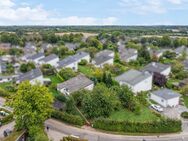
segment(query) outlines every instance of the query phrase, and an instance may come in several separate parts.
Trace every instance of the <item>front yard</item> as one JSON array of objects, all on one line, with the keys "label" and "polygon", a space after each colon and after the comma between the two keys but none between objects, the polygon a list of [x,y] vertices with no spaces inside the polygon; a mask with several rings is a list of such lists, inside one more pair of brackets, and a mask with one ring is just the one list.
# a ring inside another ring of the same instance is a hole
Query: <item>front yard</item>
[{"label": "front yard", "polygon": [[139,115],[137,115],[134,113],[125,109],[123,109],[119,111],[113,112],[112,114],[109,118],[113,120],[122,121],[128,121],[141,122],[154,121],[160,119],[160,117],[149,109],[150,108],[144,107],[143,107],[141,111],[141,114]]}]

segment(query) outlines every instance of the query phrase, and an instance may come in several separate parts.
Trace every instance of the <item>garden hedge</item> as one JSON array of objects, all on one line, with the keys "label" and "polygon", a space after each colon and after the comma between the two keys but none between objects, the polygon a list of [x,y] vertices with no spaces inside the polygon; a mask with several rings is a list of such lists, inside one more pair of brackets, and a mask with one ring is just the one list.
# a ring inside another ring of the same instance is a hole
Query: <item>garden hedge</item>
[{"label": "garden hedge", "polygon": [[53,110],[52,117],[54,118],[67,123],[75,125],[83,126],[84,125],[84,121],[80,116],[68,114],[69,113],[62,112],[55,110],[54,112]]},{"label": "garden hedge", "polygon": [[103,118],[101,119],[96,119],[93,124],[93,127],[96,128],[108,131],[120,132],[141,133],[172,133],[181,131],[181,121],[179,120],[166,119],[162,119],[158,121],[148,122],[140,122],[122,121],[115,121],[107,119],[103,119]]},{"label": "garden hedge", "polygon": [[188,112],[183,112],[182,114],[181,112],[181,117],[186,118],[184,119],[188,119]]}]

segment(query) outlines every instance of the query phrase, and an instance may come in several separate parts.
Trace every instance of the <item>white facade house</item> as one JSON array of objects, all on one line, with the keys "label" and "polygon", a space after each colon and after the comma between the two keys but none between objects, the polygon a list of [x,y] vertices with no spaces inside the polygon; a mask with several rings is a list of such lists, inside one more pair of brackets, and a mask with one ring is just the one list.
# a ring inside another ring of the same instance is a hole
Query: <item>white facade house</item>
[{"label": "white facade house", "polygon": [[155,62],[153,62],[144,67],[143,71],[147,71],[153,74],[154,73],[158,73],[167,77],[168,77],[171,72],[171,66],[169,65],[159,63]]},{"label": "white facade house", "polygon": [[50,55],[44,58],[39,60],[39,64],[41,65],[45,64],[49,64],[54,67],[57,67],[59,61],[59,57],[57,55],[53,54]]},{"label": "white facade house", "polygon": [[96,54],[94,59],[92,61],[92,65],[93,63],[96,67],[103,68],[105,64],[113,65],[114,61],[114,55],[115,55],[113,51],[109,50],[104,50]]},{"label": "white facade house", "polygon": [[40,60],[44,58],[45,58],[45,57],[44,53],[38,53],[36,54],[35,54],[31,56],[27,57],[26,61],[29,62],[34,62],[35,64],[39,64],[39,60]]},{"label": "white facade house", "polygon": [[165,89],[158,90],[153,92],[152,91],[150,95],[150,99],[151,99],[157,103],[164,107],[175,107],[179,105],[180,98],[180,94],[177,93],[171,90],[165,88]]},{"label": "white facade house", "polygon": [[138,57],[138,51],[135,49],[129,48],[125,48],[125,47],[124,43],[123,45],[119,45],[118,50],[120,57],[121,61],[128,62],[132,61],[136,61]]},{"label": "white facade house", "polygon": [[17,79],[16,80],[17,85],[18,84],[24,81],[28,81],[32,84],[38,84],[38,83],[43,85],[44,84],[44,80],[43,75],[40,69],[39,68],[35,68],[37,69],[34,69],[26,73],[19,75]]},{"label": "white facade house", "polygon": [[74,70],[75,71],[79,70],[78,69],[78,63],[79,63],[83,60],[87,60],[85,61],[90,62],[90,55],[88,53],[84,52],[80,52],[72,56],[70,56],[58,62],[57,69],[59,71],[63,68],[70,68]]},{"label": "white facade house", "polygon": [[66,95],[71,95],[69,94],[73,93],[82,89],[89,90],[93,90],[94,84],[95,83],[83,75],[82,74],[77,76],[73,78],[70,78],[72,79],[66,81],[62,83],[57,85],[57,90]]},{"label": "white facade house", "polygon": [[153,77],[152,79],[152,74],[151,74],[147,72],[142,72],[135,70],[128,70],[130,71],[126,72],[119,76],[114,79],[121,85],[126,85],[131,88],[134,93],[137,93],[143,91],[148,91],[152,89],[152,83]]}]

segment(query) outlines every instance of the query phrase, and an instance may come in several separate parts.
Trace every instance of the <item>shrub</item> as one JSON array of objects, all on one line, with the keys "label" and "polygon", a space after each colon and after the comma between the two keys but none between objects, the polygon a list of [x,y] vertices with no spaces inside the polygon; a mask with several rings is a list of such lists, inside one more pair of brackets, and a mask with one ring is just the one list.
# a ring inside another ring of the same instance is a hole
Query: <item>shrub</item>
[{"label": "shrub", "polygon": [[159,120],[161,121],[143,122],[139,122],[121,121],[117,121],[106,119],[96,119],[93,124],[93,127],[96,128],[109,131],[122,132],[142,133],[170,133],[177,132],[181,131],[181,122],[180,120],[164,119]]},{"label": "shrub", "polygon": [[183,112],[182,114],[181,112],[181,117],[188,119],[188,112]]},{"label": "shrub", "polygon": [[81,60],[81,62],[79,62],[79,66],[80,65],[84,66],[87,65],[88,61],[87,63],[87,60]]},{"label": "shrub", "polygon": [[0,120],[1,123],[4,124],[11,122],[13,119],[13,114],[11,114],[5,117]]},{"label": "shrub", "polygon": [[60,141],[89,141],[85,139],[79,139],[69,136],[68,137],[64,137],[63,140]]},{"label": "shrub", "polygon": [[67,123],[75,125],[83,126],[84,125],[84,121],[80,116],[68,114],[69,113],[62,112],[55,110],[57,111],[53,111],[52,116],[54,118]]},{"label": "shrub", "polygon": [[0,90],[0,96],[2,97],[6,97],[10,96],[10,93],[9,93],[3,89],[1,87]]}]

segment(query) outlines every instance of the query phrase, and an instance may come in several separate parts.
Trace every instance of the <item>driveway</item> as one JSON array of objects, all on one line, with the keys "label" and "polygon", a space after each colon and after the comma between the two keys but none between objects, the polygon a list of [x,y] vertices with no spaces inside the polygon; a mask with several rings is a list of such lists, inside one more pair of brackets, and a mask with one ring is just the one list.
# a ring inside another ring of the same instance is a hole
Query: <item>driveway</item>
[{"label": "driveway", "polygon": [[48,136],[55,141],[61,141],[58,139],[60,139],[65,135],[73,135],[78,136],[82,138],[88,139],[90,141],[143,141],[144,138],[147,141],[188,141],[188,133],[186,132],[179,133],[175,134],[169,134],[157,136],[135,136],[121,135],[117,135],[100,132],[94,129],[86,128],[85,127],[81,128],[77,128],[63,123],[53,119],[50,119],[45,122],[45,125],[48,125],[50,128],[48,133],[47,131]]},{"label": "driveway", "polygon": [[178,119],[176,118],[180,119],[181,117],[181,113],[187,111],[188,113],[188,110],[185,106],[179,105],[177,107],[171,108],[164,108],[164,112],[162,112],[163,115],[169,118]]},{"label": "driveway", "polygon": [[11,122],[11,123],[5,125],[1,127],[0,128],[0,139],[1,141],[4,137],[3,133],[4,131],[4,130],[8,129],[13,130],[14,128],[15,122]]}]

